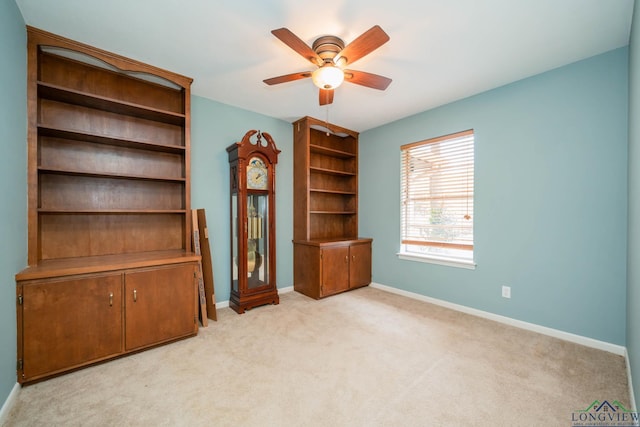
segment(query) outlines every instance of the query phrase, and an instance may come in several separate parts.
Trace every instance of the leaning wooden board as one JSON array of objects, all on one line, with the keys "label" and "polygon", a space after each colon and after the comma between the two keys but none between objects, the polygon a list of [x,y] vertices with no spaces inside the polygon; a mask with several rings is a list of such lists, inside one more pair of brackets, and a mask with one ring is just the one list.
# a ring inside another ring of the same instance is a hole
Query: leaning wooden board
[{"label": "leaning wooden board", "polygon": [[[199,260],[196,274],[197,276],[199,296],[199,308],[200,320],[203,327],[208,327],[208,320],[207,309],[202,270],[202,264]],[[201,255],[198,223],[198,219],[196,210],[192,210],[193,247],[196,254]]]},{"label": "leaning wooden board", "polygon": [[200,243],[200,248],[202,260],[202,273],[204,281],[204,287],[206,299],[206,306],[209,319],[217,321],[215,293],[214,280],[208,230],[206,220],[205,209],[197,209],[197,215]]}]

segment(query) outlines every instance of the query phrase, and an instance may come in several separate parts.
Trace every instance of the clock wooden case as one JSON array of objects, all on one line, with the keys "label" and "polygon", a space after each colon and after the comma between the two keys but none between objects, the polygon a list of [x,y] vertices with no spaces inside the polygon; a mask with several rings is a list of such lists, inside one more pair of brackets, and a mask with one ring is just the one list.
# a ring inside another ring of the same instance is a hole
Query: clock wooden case
[{"label": "clock wooden case", "polygon": [[274,141],[268,133],[252,130],[247,132],[240,142],[233,144],[227,148],[230,166],[230,184],[231,252],[231,292],[229,306],[240,314],[251,308],[266,304],[279,304],[276,282],[275,208],[275,167],[280,150],[276,148]]}]

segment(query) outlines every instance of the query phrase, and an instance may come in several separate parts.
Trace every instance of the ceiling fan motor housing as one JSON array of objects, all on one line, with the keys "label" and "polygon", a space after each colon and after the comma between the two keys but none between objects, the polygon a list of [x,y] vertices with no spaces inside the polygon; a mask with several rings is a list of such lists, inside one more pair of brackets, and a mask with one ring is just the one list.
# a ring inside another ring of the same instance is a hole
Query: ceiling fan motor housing
[{"label": "ceiling fan motor housing", "polygon": [[312,48],[315,53],[325,62],[332,62],[334,57],[341,51],[344,49],[345,45],[343,40],[335,36],[323,36],[316,39],[313,43]]}]

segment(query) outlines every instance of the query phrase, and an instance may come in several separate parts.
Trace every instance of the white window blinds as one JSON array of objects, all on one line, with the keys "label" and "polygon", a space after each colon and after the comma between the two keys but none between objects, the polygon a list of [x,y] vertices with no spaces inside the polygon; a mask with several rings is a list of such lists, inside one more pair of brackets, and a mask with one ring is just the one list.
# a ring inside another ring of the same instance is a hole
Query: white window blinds
[{"label": "white window blinds", "polygon": [[449,248],[458,251],[473,251],[473,211],[474,189],[474,136],[473,129],[453,134],[401,146],[401,237],[403,245],[422,247]]}]

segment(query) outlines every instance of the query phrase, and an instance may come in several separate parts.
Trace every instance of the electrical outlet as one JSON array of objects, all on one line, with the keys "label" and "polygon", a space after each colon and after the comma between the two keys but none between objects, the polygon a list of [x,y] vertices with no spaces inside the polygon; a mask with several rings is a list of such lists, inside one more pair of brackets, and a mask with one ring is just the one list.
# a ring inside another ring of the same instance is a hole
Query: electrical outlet
[{"label": "electrical outlet", "polygon": [[511,288],[508,286],[502,286],[502,297],[507,298],[511,298]]}]

